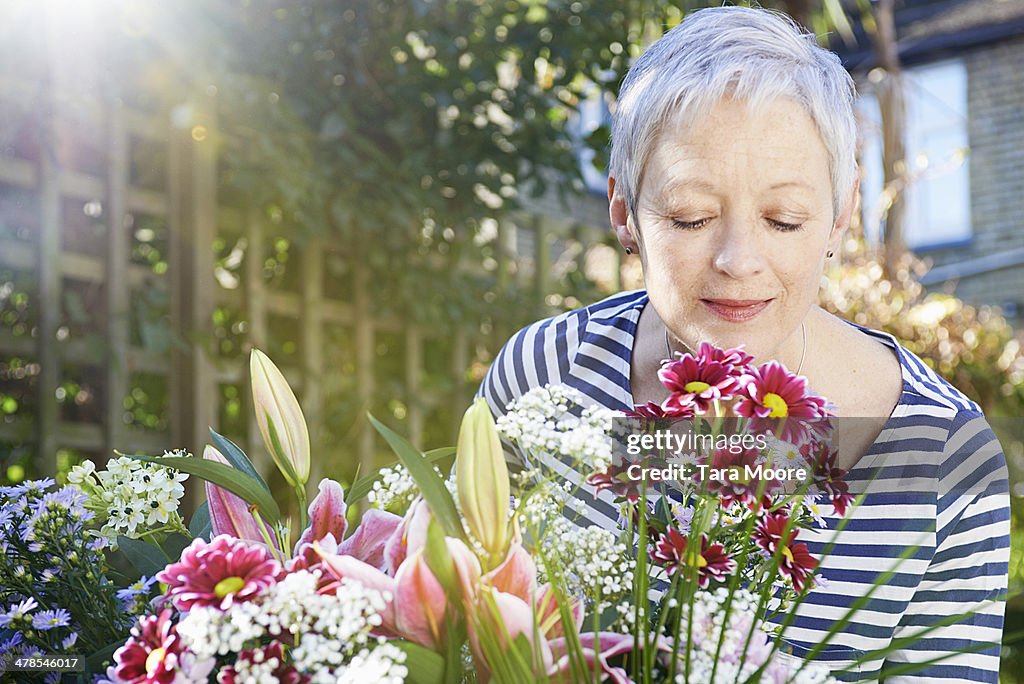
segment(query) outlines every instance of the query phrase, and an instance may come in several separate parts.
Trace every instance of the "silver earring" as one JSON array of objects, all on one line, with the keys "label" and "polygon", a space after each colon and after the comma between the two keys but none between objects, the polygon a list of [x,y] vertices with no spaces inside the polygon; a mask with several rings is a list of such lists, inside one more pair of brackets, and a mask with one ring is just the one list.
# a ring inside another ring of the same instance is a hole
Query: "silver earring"
[{"label": "silver earring", "polygon": [[630,255],[633,253],[631,248],[630,247],[626,247],[625,249],[625,253],[626,255]]}]

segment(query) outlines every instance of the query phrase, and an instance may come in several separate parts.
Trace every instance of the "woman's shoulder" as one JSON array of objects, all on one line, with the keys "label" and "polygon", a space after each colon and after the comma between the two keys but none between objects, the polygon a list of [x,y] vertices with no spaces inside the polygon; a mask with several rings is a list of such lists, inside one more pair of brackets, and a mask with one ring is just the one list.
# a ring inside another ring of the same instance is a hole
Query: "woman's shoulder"
[{"label": "woman's shoulder", "polygon": [[[590,305],[558,314],[526,325],[511,336],[496,356],[480,388],[479,394],[487,399],[496,415],[504,412],[504,406],[533,387],[564,382],[568,379],[582,347],[588,346],[607,362],[616,361],[626,364],[640,311],[647,300],[646,290],[635,290],[615,294]],[[615,369],[610,368],[609,378],[615,375]]]},{"label": "woman's shoulder", "polygon": [[921,410],[930,409],[941,412],[951,418],[961,412],[968,415],[981,415],[981,410],[978,404],[940,375],[934,368],[912,351],[902,344],[892,334],[845,321],[865,335],[891,350],[899,364],[902,383],[902,388],[898,405],[906,408],[915,407]]}]

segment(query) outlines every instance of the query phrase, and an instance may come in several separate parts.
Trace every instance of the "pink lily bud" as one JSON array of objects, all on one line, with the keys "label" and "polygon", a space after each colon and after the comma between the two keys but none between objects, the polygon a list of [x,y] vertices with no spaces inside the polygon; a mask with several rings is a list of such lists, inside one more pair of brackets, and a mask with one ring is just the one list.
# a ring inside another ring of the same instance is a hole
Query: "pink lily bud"
[{"label": "pink lily bud", "polygon": [[257,349],[253,349],[250,358],[250,372],[255,412],[260,431],[269,452],[290,486],[295,487],[303,485],[308,481],[310,468],[310,442],[306,422],[298,401],[280,370],[266,355]]}]

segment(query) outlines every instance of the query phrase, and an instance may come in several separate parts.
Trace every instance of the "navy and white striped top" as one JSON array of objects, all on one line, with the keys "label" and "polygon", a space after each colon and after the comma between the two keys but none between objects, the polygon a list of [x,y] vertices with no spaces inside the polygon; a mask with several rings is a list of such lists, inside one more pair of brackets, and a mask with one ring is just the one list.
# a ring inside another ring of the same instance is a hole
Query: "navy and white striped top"
[{"label": "navy and white striped top", "polygon": [[[830,529],[799,534],[818,558],[829,541],[836,542],[820,569],[828,583],[813,590],[785,635],[797,657],[815,646],[858,597],[863,597],[880,575],[896,570],[816,658],[837,669],[951,616],[964,615],[961,621],[937,628],[884,658],[868,658],[843,679],[919,682],[954,681],[997,682],[1009,553],[1009,500],[1005,461],[999,444],[977,406],[887,334],[862,329],[896,351],[903,373],[902,395],[878,438],[847,478],[853,488],[871,481],[863,503],[847,515],[847,526],[836,535],[837,518],[825,516]],[[498,354],[480,389],[496,416],[503,414],[508,403],[536,386],[561,383],[577,389],[594,403],[617,411],[633,407],[629,366],[637,324],[648,297],[644,290],[616,294],[591,306],[537,322],[516,333]],[[588,502],[587,518],[597,525],[614,529],[618,510],[607,490]],[[907,663],[925,663],[969,648],[909,675],[895,671]],[[553,458],[547,465],[578,485],[580,477]]]}]

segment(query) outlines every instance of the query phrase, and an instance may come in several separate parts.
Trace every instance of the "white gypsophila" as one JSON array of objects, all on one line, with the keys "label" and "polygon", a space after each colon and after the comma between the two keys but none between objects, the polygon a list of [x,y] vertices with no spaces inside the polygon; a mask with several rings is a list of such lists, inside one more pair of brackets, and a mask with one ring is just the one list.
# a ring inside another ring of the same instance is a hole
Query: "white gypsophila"
[{"label": "white gypsophila", "polygon": [[[733,591],[731,604],[726,618],[726,605],[730,595],[729,590],[723,587],[712,592],[700,591],[694,597],[693,604],[682,606],[684,623],[680,635],[691,634],[692,641],[688,649],[679,651],[689,653],[688,669],[690,680],[714,684],[748,680],[760,667],[765,666],[758,681],[765,683],[783,681],[801,684],[821,684],[834,681],[825,667],[810,663],[797,675],[792,661],[773,651],[772,641],[763,624],[756,618],[757,598],[746,589]],[[676,675],[676,682],[684,682],[684,674]],[[692,623],[688,629],[685,622],[691,615]]]},{"label": "white gypsophila", "polygon": [[382,468],[379,472],[380,479],[374,482],[371,491],[367,493],[367,500],[372,508],[385,509],[394,504],[409,504],[416,495],[418,490],[415,481],[404,467],[398,466]]},{"label": "white gypsophila", "polygon": [[[579,391],[564,385],[545,385],[531,390],[509,404],[507,413],[497,419],[498,431],[526,453],[556,454],[570,459],[574,464],[581,465],[591,472],[604,471],[612,461],[612,443],[610,432],[616,412],[591,404]],[[570,411],[575,407],[582,409],[578,418]]]},{"label": "white gypsophila", "polygon": [[405,652],[393,645],[381,640],[375,648],[362,650],[354,656],[336,680],[338,684],[364,684],[371,682],[382,684],[402,684],[408,674],[408,668],[404,665],[406,658]]},{"label": "white gypsophila", "polygon": [[572,595],[583,595],[593,604],[592,609],[598,612],[617,602],[624,594],[632,589],[635,566],[635,560],[628,554],[626,545],[619,542],[614,532],[597,527],[578,527],[562,516],[549,521],[546,546],[554,551],[549,557],[551,562],[557,563],[568,593]]},{"label": "white gypsophila", "polygon": [[[90,459],[73,467],[68,475],[68,482],[79,489],[87,496],[86,507],[95,512],[103,524],[96,534],[111,546],[116,546],[116,538],[121,535],[134,538],[160,524],[173,529],[184,529],[184,524],[177,510],[184,493],[183,483],[189,474],[162,466],[127,457],[119,457],[108,461],[105,470],[98,470]],[[164,457],[190,457],[187,452],[177,450],[164,453]]]},{"label": "white gypsophila", "polygon": [[318,594],[319,571],[302,570],[287,575],[255,601],[233,604],[226,612],[212,607],[193,608],[179,623],[178,631],[187,647],[200,658],[236,654],[252,646],[254,641],[268,636],[276,638],[286,635],[294,644],[289,653],[293,666],[316,681],[333,682],[350,659],[374,640],[369,633],[382,623],[381,614],[390,598],[345,579],[335,594]]}]

